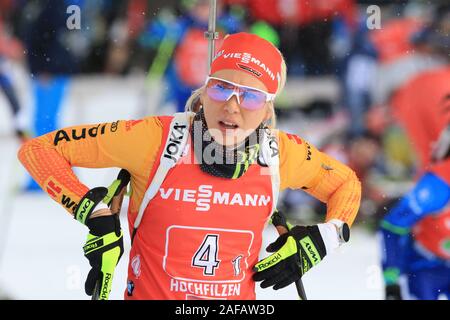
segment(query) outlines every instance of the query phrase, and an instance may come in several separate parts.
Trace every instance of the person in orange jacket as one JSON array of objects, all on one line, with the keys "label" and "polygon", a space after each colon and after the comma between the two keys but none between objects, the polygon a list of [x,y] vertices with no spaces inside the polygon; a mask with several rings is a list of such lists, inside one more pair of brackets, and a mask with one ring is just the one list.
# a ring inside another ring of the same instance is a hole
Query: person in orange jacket
[{"label": "person in orange jacket", "polygon": [[[274,99],[283,88],[286,77],[286,66],[281,53],[268,41],[249,33],[238,33],[227,36],[218,50],[204,85],[193,93],[186,104],[188,111],[170,116],[150,116],[142,119],[64,128],[33,139],[21,147],[18,155],[21,162],[44,190],[78,220],[89,228],[88,240],[84,248],[92,267],[85,286],[88,295],[93,294],[95,282],[100,281],[100,299],[108,299],[115,266],[123,253],[122,234],[118,219],[105,204],[108,190],[100,187],[90,190],[79,181],[72,170],[73,166],[93,168],[120,167],[131,173],[131,194],[128,217],[132,238],[126,299],[255,299],[255,281],[262,281],[261,287],[282,288],[297,280],[348,239],[342,230],[353,223],[360,205],[361,189],[359,180],[350,168],[318,150],[302,138],[275,129]],[[274,254],[258,262],[258,256],[262,243],[262,233],[275,209],[279,191],[286,188],[301,189],[327,204],[326,221],[316,225],[294,227],[267,248]]]},{"label": "person in orange jacket", "polygon": [[22,142],[27,140],[28,136],[23,127],[19,122],[19,113],[21,109],[21,106],[18,95],[10,75],[10,71],[8,65],[8,60],[16,60],[18,61],[23,58],[23,47],[20,41],[15,38],[9,36],[5,31],[3,19],[0,14],[0,88],[9,104],[13,118],[14,128],[15,134]]}]

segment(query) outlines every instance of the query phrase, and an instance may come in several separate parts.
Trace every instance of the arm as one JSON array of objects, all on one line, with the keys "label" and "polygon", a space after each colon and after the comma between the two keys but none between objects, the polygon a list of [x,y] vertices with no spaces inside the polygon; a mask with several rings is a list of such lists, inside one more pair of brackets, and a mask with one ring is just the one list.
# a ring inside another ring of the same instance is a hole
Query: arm
[{"label": "arm", "polygon": [[70,127],[55,131],[32,140],[22,146],[18,155],[21,162],[44,190],[67,210],[80,222],[90,229],[84,248],[85,255],[92,267],[85,283],[85,290],[88,295],[94,294],[94,288],[99,287],[99,299],[108,299],[116,265],[123,253],[123,238],[117,210],[111,212],[108,206],[112,198],[124,193],[129,179],[129,174],[122,170],[117,183],[113,183],[109,188],[97,187],[90,190],[79,181],[72,170],[73,166],[92,168],[119,167],[127,169],[134,177],[133,194],[143,194],[152,165],[156,157],[161,141],[162,132],[161,124],[157,118],[147,118],[143,120],[131,121],[120,121],[94,125]]},{"label": "arm", "polygon": [[428,173],[421,177],[414,188],[395,204],[381,222],[380,226],[380,230],[382,237],[382,264],[384,275],[386,285],[393,285],[397,284],[400,274],[404,272],[405,249],[409,242],[410,238],[410,230],[415,224],[426,216],[435,212],[439,212],[448,202],[450,198],[450,186],[437,176],[431,173]]},{"label": "arm", "polygon": [[281,188],[301,189],[321,201],[327,204],[327,209],[326,222],[335,219],[341,220],[351,226],[355,219],[359,208],[361,196],[361,184],[355,173],[350,168],[318,150],[307,142],[296,136],[290,135],[280,132],[280,148],[281,152],[280,165]]},{"label": "arm", "polygon": [[254,267],[253,281],[262,281],[261,287],[266,288],[272,286],[276,290],[282,288],[299,279],[313,267],[322,261],[324,257],[349,239],[349,227],[353,222],[359,207],[361,192],[360,183],[353,171],[344,165],[319,151],[305,141],[294,135],[287,135],[281,131],[279,138],[280,142],[280,166],[281,188],[289,188],[302,189],[322,201],[327,203],[327,215],[325,223],[309,226],[295,226],[265,249],[269,252],[275,253],[257,263]]},{"label": "arm", "polygon": [[72,170],[73,166],[92,168],[98,168],[117,167],[126,169],[130,172],[134,181],[133,189],[143,193],[154,160],[161,142],[162,130],[161,124],[157,118],[149,117],[142,120],[134,121],[121,121],[92,125],[70,127],[49,133],[31,140],[20,147],[18,155],[19,159],[27,170],[42,188],[46,192],[69,212],[73,215],[79,202],[87,193],[89,189],[79,181]]}]

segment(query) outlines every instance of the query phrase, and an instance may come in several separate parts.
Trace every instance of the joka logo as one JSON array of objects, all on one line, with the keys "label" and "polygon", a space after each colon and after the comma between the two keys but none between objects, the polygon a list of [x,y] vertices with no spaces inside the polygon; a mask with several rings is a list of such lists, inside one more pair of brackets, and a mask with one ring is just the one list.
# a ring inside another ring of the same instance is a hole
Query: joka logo
[{"label": "joka logo", "polygon": [[260,271],[264,270],[274,264],[278,262],[281,258],[281,254],[279,253],[275,255],[274,255],[271,260],[268,261],[264,263],[262,263],[258,265],[257,266],[258,271]]},{"label": "joka logo", "polygon": [[[65,141],[70,142],[72,138],[74,140],[79,140],[84,139],[88,136],[94,138],[100,133],[102,136],[105,132],[107,124],[100,124],[94,127],[77,129],[72,129],[69,137],[69,133],[64,130],[59,130],[56,134],[54,140],[54,145],[57,146],[60,141]],[[111,124],[111,133],[117,130],[118,121]],[[113,131],[113,125],[116,130]]]},{"label": "joka logo", "polygon": [[183,137],[186,130],[186,125],[180,125],[176,123],[170,133],[170,137],[164,153],[164,157],[172,160],[175,162],[178,160],[173,156],[179,153],[179,148]]},{"label": "joka logo", "polygon": [[101,298],[105,300],[108,299],[109,289],[109,282],[110,282],[112,277],[111,273],[106,273],[103,286],[102,287]]}]

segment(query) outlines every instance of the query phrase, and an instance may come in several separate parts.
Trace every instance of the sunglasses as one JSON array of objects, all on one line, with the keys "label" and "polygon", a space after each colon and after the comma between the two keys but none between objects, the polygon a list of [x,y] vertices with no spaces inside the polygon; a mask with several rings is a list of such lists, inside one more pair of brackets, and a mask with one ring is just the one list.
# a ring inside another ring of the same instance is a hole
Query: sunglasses
[{"label": "sunglasses", "polygon": [[248,110],[257,110],[262,108],[266,102],[273,101],[276,95],[265,92],[265,91],[250,87],[244,86],[215,77],[207,77],[205,84],[208,97],[215,101],[224,102],[229,100],[232,96],[236,96],[238,102],[241,107]]}]

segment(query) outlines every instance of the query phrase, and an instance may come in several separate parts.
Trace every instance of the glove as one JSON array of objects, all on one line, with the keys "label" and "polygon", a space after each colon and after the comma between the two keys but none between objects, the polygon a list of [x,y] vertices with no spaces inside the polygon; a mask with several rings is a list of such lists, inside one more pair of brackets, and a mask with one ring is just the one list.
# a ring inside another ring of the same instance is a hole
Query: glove
[{"label": "glove", "polygon": [[400,269],[395,267],[389,267],[384,270],[383,275],[386,286],[385,287],[385,299],[388,300],[402,300],[401,291],[400,287],[398,283],[400,275]]},{"label": "glove", "polygon": [[112,285],[112,282],[115,268],[119,261],[124,251],[123,244],[123,235],[121,231],[119,216],[115,214],[114,215],[104,216],[94,218],[87,221],[87,225],[90,231],[88,235],[86,243],[83,248],[85,256],[89,261],[91,268],[85,283],[85,291],[87,295],[92,296],[97,283],[99,286],[99,300],[108,300]]},{"label": "glove", "polygon": [[326,255],[326,248],[318,226],[295,226],[288,232],[282,235],[265,249],[269,252],[274,252],[273,254],[257,263],[253,269],[256,273],[252,276],[254,281],[262,281],[261,287],[266,288],[272,286],[276,290],[285,287],[299,279],[314,266],[318,264]]},{"label": "glove", "polygon": [[[113,277],[115,268],[121,257],[124,251],[123,246],[123,236],[120,225],[119,214],[122,201],[130,176],[127,171],[121,170],[117,179],[113,182],[109,188],[99,187],[91,189],[81,200],[75,212],[75,219],[86,225],[89,229],[87,240],[83,248],[84,254],[89,261],[91,268],[85,283],[85,290],[86,294],[96,299],[107,300],[111,290]],[[102,216],[90,218],[93,212],[101,206],[111,206],[112,215]]]}]

